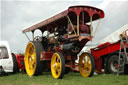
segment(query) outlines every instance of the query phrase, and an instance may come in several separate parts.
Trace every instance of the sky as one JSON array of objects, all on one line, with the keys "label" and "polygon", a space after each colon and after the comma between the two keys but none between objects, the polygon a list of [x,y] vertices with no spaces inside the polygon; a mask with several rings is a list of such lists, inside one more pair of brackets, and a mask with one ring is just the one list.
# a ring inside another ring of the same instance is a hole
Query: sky
[{"label": "sky", "polygon": [[[22,30],[40,22],[56,14],[65,10],[70,6],[75,5],[87,5],[96,7],[101,9],[105,12],[105,16],[103,20],[102,18],[100,25],[94,38],[92,41],[93,43],[97,43],[98,42],[102,39],[118,29],[127,24],[128,24],[128,18],[127,20],[128,14],[128,1],[121,1],[99,0],[58,0],[36,0],[1,0],[0,3],[1,4],[0,7],[0,40],[4,40],[8,41],[12,52],[16,53],[19,51],[23,51],[24,53],[27,43],[28,43],[28,39],[26,37],[22,32]],[[35,35],[41,35],[41,34],[38,30],[37,32],[36,30]],[[31,35],[32,37],[31,33],[27,33],[32,40]],[[96,26],[92,27],[95,28],[95,27]]]}]

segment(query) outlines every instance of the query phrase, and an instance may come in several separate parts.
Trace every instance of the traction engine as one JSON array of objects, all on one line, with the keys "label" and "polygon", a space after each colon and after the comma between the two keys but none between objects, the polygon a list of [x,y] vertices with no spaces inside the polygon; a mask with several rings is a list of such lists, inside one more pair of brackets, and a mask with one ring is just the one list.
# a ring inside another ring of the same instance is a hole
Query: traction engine
[{"label": "traction engine", "polygon": [[[88,6],[71,6],[66,10],[56,15],[37,24],[24,30],[23,31],[29,40],[30,40],[26,48],[25,55],[25,66],[27,74],[30,76],[38,75],[45,71],[51,71],[53,77],[56,79],[62,78],[64,75],[65,74],[71,71],[79,71],[82,76],[85,77],[91,77],[95,69],[95,66],[93,56],[89,53],[84,53],[79,56],[79,63],[77,63],[74,61],[78,59],[77,55],[82,49],[86,44],[87,42],[92,40],[93,34],[93,29],[92,22],[99,19],[104,18],[104,12],[101,10],[97,8]],[[34,37],[34,31],[37,29],[39,29],[42,33],[43,36],[38,36]],[[27,32],[28,32],[31,31],[33,36],[33,40],[31,41],[28,37],[26,33]]]}]

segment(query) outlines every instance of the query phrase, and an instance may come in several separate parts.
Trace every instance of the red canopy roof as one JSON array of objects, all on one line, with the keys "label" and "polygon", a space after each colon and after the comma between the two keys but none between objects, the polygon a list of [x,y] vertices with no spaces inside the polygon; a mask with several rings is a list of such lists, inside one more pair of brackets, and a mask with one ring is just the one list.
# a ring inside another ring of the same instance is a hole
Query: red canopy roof
[{"label": "red canopy roof", "polygon": [[[66,10],[50,18],[43,21],[28,28],[24,30],[23,29],[23,34],[25,32],[34,31],[36,29],[40,29],[43,33],[43,31],[47,30],[47,27],[54,27],[55,25],[61,23],[59,22],[63,22],[61,24],[67,21],[64,20],[66,20],[66,16],[70,14],[72,12],[76,14],[77,15],[81,15],[79,14],[83,11],[87,12],[89,16],[92,16],[94,17],[92,19],[93,21],[99,19],[100,18],[104,18],[104,12],[100,9],[94,7],[88,6],[72,6],[67,9],[69,10]],[[91,21],[90,20],[89,17],[88,17],[86,21],[87,22]],[[97,16],[93,16],[95,15],[99,15]]]}]

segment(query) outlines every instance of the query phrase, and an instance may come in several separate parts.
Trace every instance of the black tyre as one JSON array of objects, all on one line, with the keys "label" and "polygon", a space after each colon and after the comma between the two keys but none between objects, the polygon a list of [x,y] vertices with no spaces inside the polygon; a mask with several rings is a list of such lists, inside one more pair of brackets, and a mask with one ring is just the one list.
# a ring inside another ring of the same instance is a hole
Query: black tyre
[{"label": "black tyre", "polygon": [[29,76],[36,76],[42,74],[43,69],[43,65],[41,61],[40,60],[40,52],[43,51],[44,51],[44,50],[41,43],[37,41],[31,41],[33,42],[29,42],[26,48],[25,55],[25,65],[26,71]]},{"label": "black tyre", "polygon": [[108,73],[116,74],[118,70],[118,64],[119,66],[118,62],[119,56],[118,54],[115,54],[111,55],[106,63],[105,72]]},{"label": "black tyre", "polygon": [[4,73],[4,71],[1,65],[0,68],[0,75],[1,77]]},{"label": "black tyre", "polygon": [[65,71],[65,60],[63,54],[59,52],[57,52],[53,54],[51,61],[51,71],[52,75],[55,79],[59,79],[63,78]]},{"label": "black tyre", "polygon": [[127,74],[128,76],[128,64],[125,64],[124,69],[124,74]]},{"label": "black tyre", "polygon": [[15,54],[12,53],[13,65],[13,73],[19,72],[19,70],[17,60]]},{"label": "black tyre", "polygon": [[89,53],[84,53],[80,56],[79,63],[79,68],[81,76],[86,77],[91,77],[93,74],[95,70],[95,64],[93,56]]}]

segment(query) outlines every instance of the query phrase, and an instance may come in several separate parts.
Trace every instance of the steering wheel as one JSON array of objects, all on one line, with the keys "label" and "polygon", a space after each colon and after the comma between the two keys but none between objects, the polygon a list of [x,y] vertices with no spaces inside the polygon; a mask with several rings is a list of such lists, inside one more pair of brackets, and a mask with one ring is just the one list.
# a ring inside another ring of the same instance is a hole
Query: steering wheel
[{"label": "steering wheel", "polygon": [[34,39],[34,41],[42,41],[42,37],[40,36],[35,36]]}]

